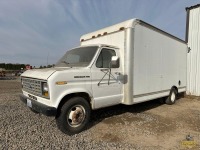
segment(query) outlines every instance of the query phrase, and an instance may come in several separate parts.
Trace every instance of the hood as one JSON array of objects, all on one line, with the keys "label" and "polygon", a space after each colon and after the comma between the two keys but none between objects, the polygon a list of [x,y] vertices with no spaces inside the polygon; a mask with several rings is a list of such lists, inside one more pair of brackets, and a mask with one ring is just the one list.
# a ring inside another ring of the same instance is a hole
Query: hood
[{"label": "hood", "polygon": [[48,68],[46,69],[34,69],[25,71],[21,76],[21,77],[25,77],[34,78],[46,80],[55,72],[58,70],[55,68]]}]

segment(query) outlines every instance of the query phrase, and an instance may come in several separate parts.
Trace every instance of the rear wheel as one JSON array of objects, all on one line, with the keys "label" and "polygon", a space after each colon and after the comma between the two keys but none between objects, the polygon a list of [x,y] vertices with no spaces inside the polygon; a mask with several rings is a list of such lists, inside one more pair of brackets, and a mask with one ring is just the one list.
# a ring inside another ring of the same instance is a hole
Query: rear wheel
[{"label": "rear wheel", "polygon": [[165,103],[171,105],[175,103],[177,99],[177,93],[178,93],[176,89],[174,88],[172,88],[169,95],[166,100],[165,102],[167,102]]},{"label": "rear wheel", "polygon": [[57,125],[60,130],[65,133],[69,135],[72,135],[80,132],[84,130],[89,122],[90,116],[91,111],[89,103],[83,98],[81,97],[76,97],[69,99],[62,107],[60,113],[60,114],[56,119]]}]

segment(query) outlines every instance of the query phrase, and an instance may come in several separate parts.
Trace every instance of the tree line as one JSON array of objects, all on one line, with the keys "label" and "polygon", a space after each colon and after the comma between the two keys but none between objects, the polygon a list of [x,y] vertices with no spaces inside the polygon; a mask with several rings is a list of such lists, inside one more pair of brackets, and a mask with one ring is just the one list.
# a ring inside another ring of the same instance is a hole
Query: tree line
[{"label": "tree line", "polygon": [[42,66],[41,64],[39,68],[41,69],[46,68],[51,68],[55,66],[55,64],[51,64],[53,65]]},{"label": "tree line", "polygon": [[0,68],[3,68],[7,70],[21,70],[21,68],[25,69],[26,65],[24,64],[15,64],[7,63],[9,64],[4,63],[0,63]]}]

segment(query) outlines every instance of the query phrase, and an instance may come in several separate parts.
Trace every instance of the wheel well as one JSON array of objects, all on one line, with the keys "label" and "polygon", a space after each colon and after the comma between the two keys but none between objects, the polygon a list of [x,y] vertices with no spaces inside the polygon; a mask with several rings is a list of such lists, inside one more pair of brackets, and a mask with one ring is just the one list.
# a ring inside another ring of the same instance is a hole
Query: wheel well
[{"label": "wheel well", "polygon": [[170,89],[174,88],[176,91],[178,95],[178,88],[175,86],[174,86]]},{"label": "wheel well", "polygon": [[90,104],[91,99],[90,98],[90,97],[88,93],[80,92],[79,93],[75,93],[69,94],[63,97],[59,104],[57,109],[57,113],[56,117],[58,117],[60,113],[61,108],[65,103],[67,101],[71,98],[74,97],[82,97],[83,98]]}]

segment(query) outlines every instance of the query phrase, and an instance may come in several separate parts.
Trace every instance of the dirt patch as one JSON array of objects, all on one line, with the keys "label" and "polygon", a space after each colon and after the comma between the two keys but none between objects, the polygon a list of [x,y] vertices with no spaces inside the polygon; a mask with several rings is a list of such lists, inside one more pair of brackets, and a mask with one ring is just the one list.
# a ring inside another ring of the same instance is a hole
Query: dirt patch
[{"label": "dirt patch", "polygon": [[[175,105],[162,105],[158,104],[156,100],[151,102],[129,106],[129,108],[120,106],[110,107],[110,110],[107,108],[104,115],[104,118],[91,129],[94,133],[92,137],[100,141],[104,140],[109,142],[110,141],[109,137],[108,139],[101,135],[108,135],[116,137],[120,140],[121,143],[128,143],[147,148],[153,147],[156,149],[179,149],[183,148],[181,144],[185,139],[190,133],[196,143],[195,149],[198,149],[198,145],[200,144],[200,119],[199,115],[200,111],[198,108],[200,108],[200,101],[186,98],[181,98],[183,99],[179,99]],[[117,110],[122,113],[117,114],[112,112]],[[151,110],[152,105],[157,107],[153,107]],[[122,110],[126,108],[126,111]],[[109,114],[106,116],[105,114]]]}]

